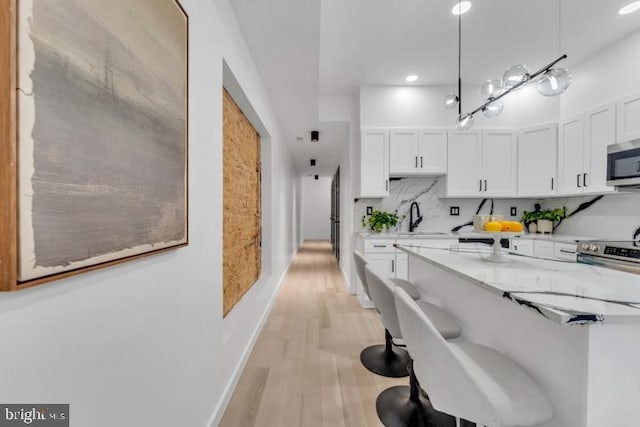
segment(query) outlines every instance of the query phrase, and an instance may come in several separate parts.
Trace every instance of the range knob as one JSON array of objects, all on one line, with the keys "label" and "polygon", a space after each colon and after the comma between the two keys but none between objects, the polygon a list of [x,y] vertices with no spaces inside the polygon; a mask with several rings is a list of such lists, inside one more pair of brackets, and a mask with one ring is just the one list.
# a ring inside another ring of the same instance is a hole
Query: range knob
[{"label": "range knob", "polygon": [[599,250],[599,246],[597,244],[593,243],[589,245],[589,250],[594,251],[592,252],[597,252]]},{"label": "range knob", "polygon": [[581,249],[584,251],[588,251],[590,248],[590,244],[588,243],[582,243],[581,245]]}]

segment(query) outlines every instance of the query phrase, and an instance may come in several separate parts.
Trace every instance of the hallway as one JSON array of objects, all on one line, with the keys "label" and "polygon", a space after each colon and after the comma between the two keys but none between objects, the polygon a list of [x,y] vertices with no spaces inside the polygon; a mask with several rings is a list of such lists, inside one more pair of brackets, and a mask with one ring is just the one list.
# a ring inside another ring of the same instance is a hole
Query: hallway
[{"label": "hallway", "polygon": [[384,329],[375,311],[362,309],[355,297],[347,292],[342,274],[332,253],[329,242],[306,240],[294,258],[271,313],[261,333],[221,423],[221,427],[352,426],[380,426],[375,409],[375,400],[378,394],[389,386],[408,383],[408,379],[389,379],[371,373],[362,366],[359,359],[360,351],[368,345],[383,343]]}]

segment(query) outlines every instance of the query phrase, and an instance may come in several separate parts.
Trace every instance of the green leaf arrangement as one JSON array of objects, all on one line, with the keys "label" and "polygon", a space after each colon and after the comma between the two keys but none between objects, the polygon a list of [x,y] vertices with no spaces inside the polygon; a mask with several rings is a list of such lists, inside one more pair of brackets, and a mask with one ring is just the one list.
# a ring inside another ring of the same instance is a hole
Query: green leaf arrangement
[{"label": "green leaf arrangement", "polygon": [[363,227],[368,227],[370,231],[378,233],[382,232],[384,228],[388,231],[391,227],[395,227],[400,219],[400,217],[395,213],[385,212],[387,211],[374,210],[370,216],[363,215],[361,222]]},{"label": "green leaf arrangement", "polygon": [[521,221],[527,224],[531,223],[540,219],[545,220],[549,220],[555,223],[567,217],[567,208],[565,207],[552,210],[542,210],[529,212],[525,210],[522,216]]}]

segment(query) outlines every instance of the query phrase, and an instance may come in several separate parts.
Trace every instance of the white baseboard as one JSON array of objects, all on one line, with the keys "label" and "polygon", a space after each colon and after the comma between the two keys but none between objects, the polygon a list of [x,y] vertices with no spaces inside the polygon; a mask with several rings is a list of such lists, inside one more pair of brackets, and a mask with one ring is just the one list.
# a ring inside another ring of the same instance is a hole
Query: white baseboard
[{"label": "white baseboard", "polygon": [[351,285],[351,283],[348,277],[341,264],[339,264],[339,267],[345,283],[347,291],[352,295],[356,294],[355,290]]},{"label": "white baseboard", "polygon": [[225,389],[221,399],[214,412],[209,423],[209,427],[217,427],[220,423],[246,365],[257,340],[271,312],[287,273],[288,273],[292,261],[297,252],[296,250],[292,255],[278,280],[278,282],[263,314],[254,331],[234,371],[232,376]]}]

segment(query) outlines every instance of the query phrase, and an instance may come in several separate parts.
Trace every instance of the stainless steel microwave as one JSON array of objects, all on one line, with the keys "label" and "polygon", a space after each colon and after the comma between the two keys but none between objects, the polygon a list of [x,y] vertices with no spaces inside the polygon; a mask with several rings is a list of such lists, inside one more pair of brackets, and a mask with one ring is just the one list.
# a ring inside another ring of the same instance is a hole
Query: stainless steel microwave
[{"label": "stainless steel microwave", "polygon": [[640,139],[617,144],[609,145],[607,149],[607,185],[622,187],[640,187]]}]

